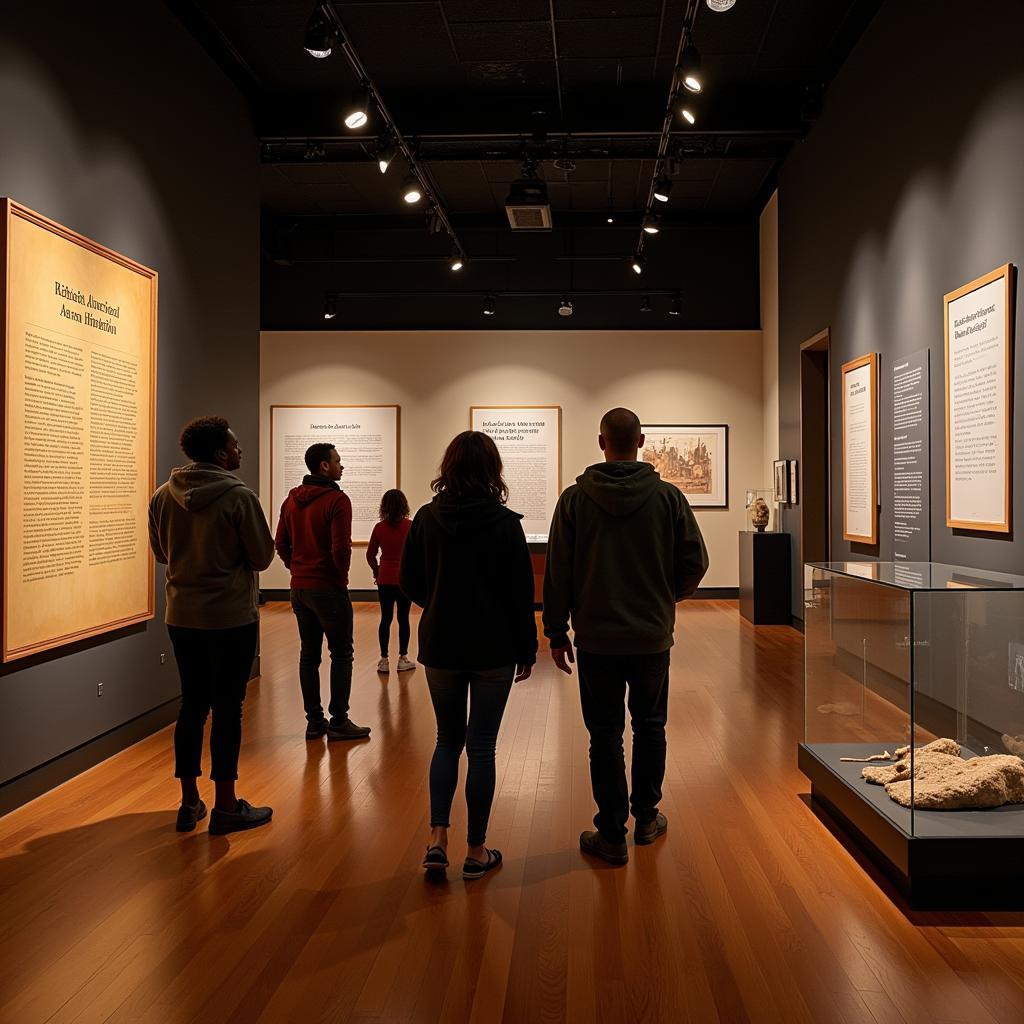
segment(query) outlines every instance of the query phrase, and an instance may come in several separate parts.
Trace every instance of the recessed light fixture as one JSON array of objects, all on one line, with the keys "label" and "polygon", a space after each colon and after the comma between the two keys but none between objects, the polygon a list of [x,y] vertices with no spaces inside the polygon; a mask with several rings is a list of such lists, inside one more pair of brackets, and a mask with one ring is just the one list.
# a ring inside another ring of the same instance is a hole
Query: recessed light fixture
[{"label": "recessed light fixture", "polygon": [[650,211],[644,218],[642,227],[644,232],[648,234],[657,234],[660,229],[660,216]]},{"label": "recessed light fixture", "polygon": [[325,297],[323,317],[326,320],[330,320],[335,318],[337,314],[336,300],[329,296]]},{"label": "recessed light fixture", "polygon": [[563,296],[558,307],[558,315],[564,317],[569,317],[573,315],[574,309],[573,304],[568,297]]},{"label": "recessed light fixture", "polygon": [[686,46],[681,57],[681,61],[677,71],[684,86],[690,93],[698,93],[702,92],[701,55],[692,42]]},{"label": "recessed light fixture", "polygon": [[656,181],[654,191],[654,197],[658,202],[667,203],[670,197],[672,187],[672,183],[667,177],[661,177]]},{"label": "recessed light fixture", "polygon": [[421,186],[415,175],[408,175],[404,180],[402,184],[402,199],[408,204],[414,204],[420,201],[423,195]]},{"label": "recessed light fixture", "polygon": [[346,127],[350,129],[356,129],[367,125],[370,102],[368,90],[363,89],[358,92],[345,107],[343,119]]},{"label": "recessed light fixture", "polygon": [[485,300],[483,308],[483,315],[488,316],[493,316],[496,311],[496,298],[492,295],[488,295]]},{"label": "recessed light fixture", "polygon": [[640,275],[642,274],[645,266],[645,257],[641,254],[636,254],[631,261],[631,268],[635,274]]},{"label": "recessed light fixture", "polygon": [[460,271],[464,266],[464,258],[458,250],[454,250],[451,257],[449,265],[452,271]]},{"label": "recessed light fixture", "polygon": [[336,29],[324,14],[319,4],[316,4],[306,24],[304,39],[304,49],[311,56],[317,59],[325,59],[331,55],[333,43],[337,37]]}]

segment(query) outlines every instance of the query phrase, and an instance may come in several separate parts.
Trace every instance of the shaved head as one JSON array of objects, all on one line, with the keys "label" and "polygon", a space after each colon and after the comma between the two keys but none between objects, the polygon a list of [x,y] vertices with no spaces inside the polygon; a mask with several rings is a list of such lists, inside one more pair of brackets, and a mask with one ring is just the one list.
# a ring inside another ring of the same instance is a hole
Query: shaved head
[{"label": "shaved head", "polygon": [[633,411],[618,406],[606,413],[602,418],[600,425],[600,437],[602,450],[618,456],[630,455],[634,456],[643,440],[640,420]]}]

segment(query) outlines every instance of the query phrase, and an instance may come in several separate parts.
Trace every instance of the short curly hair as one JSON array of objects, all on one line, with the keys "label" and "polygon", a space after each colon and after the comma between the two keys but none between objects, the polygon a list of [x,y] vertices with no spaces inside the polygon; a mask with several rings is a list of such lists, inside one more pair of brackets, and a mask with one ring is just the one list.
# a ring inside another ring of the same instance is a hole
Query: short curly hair
[{"label": "short curly hair", "polygon": [[226,449],[229,443],[229,423],[225,418],[216,416],[205,416],[193,419],[186,424],[181,433],[179,443],[184,454],[194,462],[213,462],[217,451]]}]

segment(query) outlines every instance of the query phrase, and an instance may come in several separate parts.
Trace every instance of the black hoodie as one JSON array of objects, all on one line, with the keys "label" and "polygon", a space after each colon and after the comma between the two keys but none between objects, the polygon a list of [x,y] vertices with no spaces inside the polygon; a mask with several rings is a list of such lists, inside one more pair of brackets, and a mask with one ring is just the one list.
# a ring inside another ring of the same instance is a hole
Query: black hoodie
[{"label": "black hoodie", "polygon": [[593,654],[643,654],[664,652],[672,645],[676,602],[693,594],[708,568],[708,557],[698,525],[686,499],[677,488],[664,482],[651,465],[633,460],[592,465],[560,497],[550,529],[544,591],[544,631],[554,648],[567,645],[570,615],[577,648]]},{"label": "black hoodie", "polygon": [[512,665],[531,665],[536,661],[537,631],[534,610],[534,583],[532,565],[521,523],[522,517],[491,498],[457,500],[441,494],[417,512],[404,546],[399,584],[407,596],[424,609],[419,625],[418,661],[432,668],[480,670]]}]

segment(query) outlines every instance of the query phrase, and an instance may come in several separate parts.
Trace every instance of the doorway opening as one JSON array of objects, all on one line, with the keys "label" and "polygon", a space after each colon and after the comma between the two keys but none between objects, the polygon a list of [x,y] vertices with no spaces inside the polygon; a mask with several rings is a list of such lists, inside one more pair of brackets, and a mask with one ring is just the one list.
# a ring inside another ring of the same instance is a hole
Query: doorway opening
[{"label": "doorway opening", "polygon": [[828,561],[830,557],[830,432],[829,370],[830,340],[829,330],[825,329],[802,343],[800,359],[800,429],[801,461],[799,477],[801,518],[801,563]]}]

